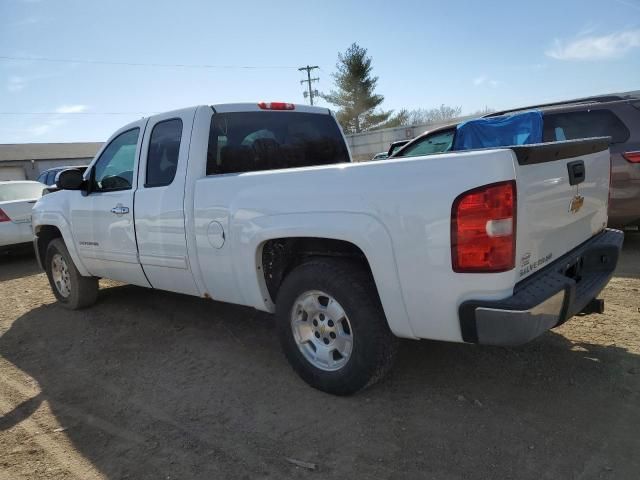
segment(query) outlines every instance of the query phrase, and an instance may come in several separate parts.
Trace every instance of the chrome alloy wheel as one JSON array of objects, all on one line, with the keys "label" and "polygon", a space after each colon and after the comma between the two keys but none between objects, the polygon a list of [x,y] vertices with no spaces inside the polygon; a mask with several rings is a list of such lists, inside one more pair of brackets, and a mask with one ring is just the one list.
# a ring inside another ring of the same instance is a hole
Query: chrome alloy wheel
[{"label": "chrome alloy wheel", "polygon": [[331,296],[321,291],[316,290],[303,293],[296,300],[291,311],[291,326],[294,339],[299,349],[307,361],[317,368],[326,371],[336,371],[345,366],[349,359],[353,348],[353,332],[348,318],[341,305]]},{"label": "chrome alloy wheel", "polygon": [[55,285],[60,295],[66,298],[71,294],[71,282],[68,267],[66,261],[62,255],[57,252],[53,257],[51,263],[52,277]]}]

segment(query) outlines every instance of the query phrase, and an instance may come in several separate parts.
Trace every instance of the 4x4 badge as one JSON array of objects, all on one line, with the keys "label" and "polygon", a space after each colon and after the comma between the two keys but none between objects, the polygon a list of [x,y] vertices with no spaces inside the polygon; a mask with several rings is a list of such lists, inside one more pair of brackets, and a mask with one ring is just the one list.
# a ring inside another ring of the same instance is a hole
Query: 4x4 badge
[{"label": "4x4 badge", "polygon": [[584,203],[584,197],[578,194],[577,194],[571,199],[569,207],[569,212],[574,214],[578,212],[582,207]]}]

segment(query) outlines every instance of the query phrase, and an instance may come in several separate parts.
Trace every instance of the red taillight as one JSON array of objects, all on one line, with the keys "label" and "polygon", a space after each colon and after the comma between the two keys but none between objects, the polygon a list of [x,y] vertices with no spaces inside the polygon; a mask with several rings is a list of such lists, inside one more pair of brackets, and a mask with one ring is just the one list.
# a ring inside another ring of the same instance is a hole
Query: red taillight
[{"label": "red taillight", "polygon": [[0,210],[0,222],[4,222],[11,221],[11,220],[1,208]]},{"label": "red taillight", "polygon": [[451,223],[451,243],[452,267],[455,272],[500,272],[513,269],[515,265],[516,213],[516,186],[514,181],[508,181],[488,185],[468,191],[457,197],[453,204]]},{"label": "red taillight", "polygon": [[295,105],[291,103],[277,102],[262,102],[258,103],[258,108],[265,110],[295,110]]},{"label": "red taillight", "polygon": [[631,152],[626,152],[622,154],[624,158],[628,161],[632,163],[640,163],[640,151],[629,151]]}]

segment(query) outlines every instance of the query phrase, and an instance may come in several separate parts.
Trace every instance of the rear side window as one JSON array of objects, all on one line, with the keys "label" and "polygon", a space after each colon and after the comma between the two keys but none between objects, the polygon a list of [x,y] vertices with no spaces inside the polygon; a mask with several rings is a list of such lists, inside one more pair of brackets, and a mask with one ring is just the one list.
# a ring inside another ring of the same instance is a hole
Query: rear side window
[{"label": "rear side window", "polygon": [[554,141],[569,140],[593,137],[610,136],[612,139],[612,143],[621,143],[626,141],[629,137],[629,131],[622,121],[610,110],[603,109],[597,110],[544,114],[543,120],[544,124],[543,137],[544,141]]},{"label": "rear side window", "polygon": [[165,186],[171,184],[175,176],[178,163],[180,144],[183,125],[181,119],[172,119],[160,122],[154,126],[151,134],[147,158],[145,187],[152,187]]},{"label": "rear side window", "polygon": [[349,156],[343,137],[334,118],[330,115],[293,112],[260,111],[250,112],[217,113],[213,115],[210,130],[207,165],[207,175],[300,167],[348,162]]}]

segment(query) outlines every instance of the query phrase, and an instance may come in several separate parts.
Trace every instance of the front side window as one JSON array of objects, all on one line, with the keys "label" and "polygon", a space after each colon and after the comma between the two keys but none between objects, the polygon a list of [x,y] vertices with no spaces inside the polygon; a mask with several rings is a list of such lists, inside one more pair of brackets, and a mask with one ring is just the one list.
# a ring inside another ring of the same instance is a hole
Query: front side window
[{"label": "front side window", "polygon": [[110,191],[131,189],[135,162],[136,149],[139,135],[139,128],[135,128],[119,135],[107,146],[96,163],[93,172],[92,190],[97,191]]},{"label": "front side window", "polygon": [[446,152],[451,150],[455,134],[455,130],[446,130],[448,131],[438,132],[427,136],[407,147],[402,151],[400,156],[420,156]]},{"label": "front side window", "polygon": [[349,162],[349,157],[345,142],[335,120],[331,115],[291,112],[260,111],[250,112],[217,113],[213,115],[210,130],[207,164],[207,175],[312,166]]},{"label": "front side window", "polygon": [[610,110],[602,109],[600,110],[594,110],[570,112],[544,114],[543,120],[544,126],[544,142],[552,141],[571,140],[585,138],[607,136],[612,137],[612,143],[618,143],[625,142],[629,136],[629,131],[621,120]]},{"label": "front side window", "polygon": [[165,186],[171,184],[175,176],[178,163],[180,144],[182,133],[182,121],[179,119],[166,120],[155,125],[151,134],[147,158],[145,187],[152,187]]}]

